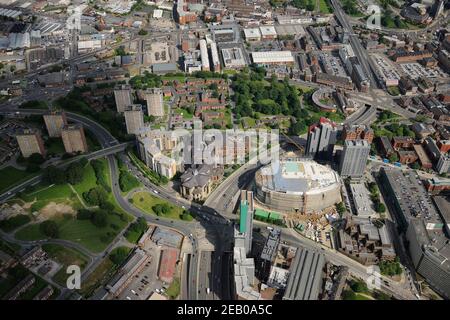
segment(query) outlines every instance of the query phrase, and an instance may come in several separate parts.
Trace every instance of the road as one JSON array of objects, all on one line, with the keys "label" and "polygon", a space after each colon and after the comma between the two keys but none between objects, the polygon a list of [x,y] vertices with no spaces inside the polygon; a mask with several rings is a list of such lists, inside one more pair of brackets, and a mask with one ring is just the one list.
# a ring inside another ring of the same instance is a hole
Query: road
[{"label": "road", "polygon": [[349,35],[349,40],[353,50],[359,61],[361,65],[366,76],[369,78],[372,88],[378,88],[378,83],[376,80],[371,68],[370,63],[367,58],[368,54],[366,50],[363,47],[357,35],[355,35],[347,17],[340,4],[337,0],[331,0],[331,3],[334,9],[334,13],[339,22],[343,28]]},{"label": "road", "polygon": [[[366,281],[370,279],[373,275],[367,267],[335,250],[324,246],[316,242],[299,235],[297,232],[291,229],[282,229],[281,239],[291,245],[310,248],[314,249],[324,254],[327,260],[336,265],[344,265],[349,267],[349,272],[354,276],[362,279]],[[404,288],[403,286],[387,277],[380,275],[381,287],[382,291],[387,292],[391,294],[398,299],[418,300],[410,290]],[[264,226],[261,229],[261,233],[266,236],[268,235],[268,231],[264,227],[266,224],[255,221],[255,226]]]}]

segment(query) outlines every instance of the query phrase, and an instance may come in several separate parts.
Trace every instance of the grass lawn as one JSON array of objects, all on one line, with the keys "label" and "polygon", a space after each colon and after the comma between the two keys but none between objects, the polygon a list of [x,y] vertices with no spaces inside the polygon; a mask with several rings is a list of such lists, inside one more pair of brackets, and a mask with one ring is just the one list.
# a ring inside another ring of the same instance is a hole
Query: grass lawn
[{"label": "grass lawn", "polygon": [[128,231],[125,235],[126,238],[128,242],[135,244],[136,244],[141,236],[142,236],[143,232],[139,231]]},{"label": "grass lawn", "polygon": [[367,296],[367,295],[359,293],[355,293],[355,300],[374,300],[372,297],[372,299]]},{"label": "grass lawn", "polygon": [[173,282],[170,285],[167,289],[166,294],[172,299],[176,299],[178,296],[180,292],[180,282],[178,278],[174,278]]},{"label": "grass lawn", "polygon": [[193,118],[193,114],[188,111],[187,109],[181,108],[178,108],[174,109],[175,114],[180,115],[182,115],[184,120],[189,120]]},{"label": "grass lawn", "polygon": [[256,124],[256,120],[254,118],[248,117],[244,117],[242,118],[241,119],[241,123],[243,123],[245,124],[245,128],[254,128]]},{"label": "grass lawn", "polygon": [[[87,220],[78,220],[73,216],[67,215],[63,217],[57,217],[51,218],[59,225],[59,238],[81,244],[89,250],[93,252],[102,252],[124,227],[125,228],[132,217],[121,208],[117,203],[112,193],[109,193],[109,200],[115,207],[115,213],[108,214],[107,226],[103,228],[99,228],[93,225],[91,221]],[[74,209],[82,207],[68,184],[55,186],[41,186],[35,191],[22,196],[23,201],[30,201],[37,200],[33,207],[41,208],[51,201],[58,203],[70,201],[78,206]],[[97,186],[95,173],[91,165],[86,165],[84,177],[82,183],[72,186],[82,198],[82,193],[93,187]],[[46,238],[39,229],[39,224],[32,224],[18,231],[15,235],[17,239],[26,240],[37,240]],[[104,174],[108,185],[111,185],[111,183],[108,164],[105,159],[101,159],[105,164]]]},{"label": "grass lawn", "polygon": [[393,96],[397,96],[400,95],[400,92],[398,87],[396,86],[391,86],[393,87],[388,87],[387,91],[388,91],[389,94]]},{"label": "grass lawn", "polygon": [[[107,226],[103,228],[98,228],[89,220],[79,220],[74,217],[68,216],[50,219],[57,223],[59,227],[59,238],[81,244],[89,250],[96,253],[103,251],[121,230],[127,225],[128,221],[122,221],[120,217],[114,213],[108,214]],[[47,237],[39,230],[39,224],[32,224],[18,231],[15,235],[17,239],[30,241],[44,239]]]},{"label": "grass lawn", "polygon": [[24,181],[29,178],[37,174],[31,174],[25,171],[23,171],[11,166],[9,166],[2,169],[0,169],[0,192],[6,191],[7,190],[14,185],[18,184],[19,182]]},{"label": "grass lawn", "polygon": [[31,218],[27,215],[17,215],[4,220],[0,221],[0,228],[5,232],[10,232],[22,226],[31,221]]},{"label": "grass lawn", "polygon": [[61,155],[65,153],[65,149],[63,143],[61,139],[49,139],[47,143],[46,144],[47,152],[50,154],[56,154]]},{"label": "grass lawn", "polygon": [[180,219],[183,209],[180,207],[175,206],[162,199],[156,197],[149,193],[150,192],[142,191],[134,194],[132,198],[133,203],[132,204],[146,213],[156,215],[152,208],[155,204],[161,204],[165,203],[169,205],[171,209],[169,213],[163,217],[171,219]]},{"label": "grass lawn", "polygon": [[35,201],[31,207],[31,212],[39,211],[41,209],[51,202],[60,203],[65,203],[71,205],[75,209],[82,207],[78,199],[71,189],[68,184],[58,185],[48,185],[44,183],[41,183],[37,185],[36,189],[28,193],[20,195],[20,199],[26,202],[31,202]]},{"label": "grass lawn", "polygon": [[15,233],[15,238],[20,240],[24,240],[31,241],[45,239],[45,237],[40,230],[38,224],[31,224],[22,229]]},{"label": "grass lawn", "polygon": [[67,267],[70,265],[78,265],[82,271],[86,267],[88,259],[85,255],[78,251],[71,248],[67,248],[63,246],[55,244],[45,244],[41,247],[49,254],[49,256],[53,259],[64,266],[57,272],[53,278],[53,280],[62,285],[65,285],[68,275],[66,272]]},{"label": "grass lawn", "polygon": [[167,75],[165,76],[161,76],[162,80],[172,81],[176,80],[182,82],[184,82],[186,80],[186,76],[184,75],[177,75],[169,76],[171,75]]},{"label": "grass lawn", "polygon": [[328,14],[332,13],[332,11],[329,7],[326,1],[327,0],[319,0],[318,3],[318,7],[319,12],[324,14]]},{"label": "grass lawn", "polygon": [[86,280],[81,283],[81,288],[79,292],[82,296],[87,297],[91,296],[94,293],[95,289],[101,285],[105,284],[116,269],[116,267],[112,261],[108,258],[105,258],[89,276]]},{"label": "grass lawn", "polygon": [[224,68],[223,73],[228,75],[231,76],[236,75],[234,74],[240,73],[236,70],[232,69],[225,69]]},{"label": "grass lawn", "polygon": [[80,196],[81,198],[83,195],[83,193],[88,191],[92,188],[96,187],[97,185],[97,181],[93,167],[89,164],[84,167],[84,174],[83,179],[79,184],[73,185],[73,187]]}]

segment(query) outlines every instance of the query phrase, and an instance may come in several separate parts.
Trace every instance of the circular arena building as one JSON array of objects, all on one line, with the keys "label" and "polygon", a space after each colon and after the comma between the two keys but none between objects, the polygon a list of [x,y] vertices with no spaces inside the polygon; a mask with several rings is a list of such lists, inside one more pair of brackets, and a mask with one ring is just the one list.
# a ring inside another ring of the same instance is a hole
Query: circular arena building
[{"label": "circular arena building", "polygon": [[280,160],[278,168],[270,164],[263,167],[257,171],[255,176],[256,190],[256,199],[264,205],[272,210],[284,212],[315,213],[342,201],[340,190],[340,179],[337,173],[328,167],[318,164],[313,160]]}]

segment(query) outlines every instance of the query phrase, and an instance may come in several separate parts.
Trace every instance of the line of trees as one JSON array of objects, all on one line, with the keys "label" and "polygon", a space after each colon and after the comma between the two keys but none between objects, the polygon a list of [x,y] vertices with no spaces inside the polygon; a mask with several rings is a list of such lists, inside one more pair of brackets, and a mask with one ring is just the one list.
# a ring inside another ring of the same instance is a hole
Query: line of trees
[{"label": "line of trees", "polygon": [[88,163],[87,159],[83,157],[79,161],[72,163],[66,168],[64,169],[53,166],[49,166],[43,170],[43,178],[47,183],[52,184],[60,184],[69,183],[73,185],[80,183],[83,179],[84,175],[84,166]]}]

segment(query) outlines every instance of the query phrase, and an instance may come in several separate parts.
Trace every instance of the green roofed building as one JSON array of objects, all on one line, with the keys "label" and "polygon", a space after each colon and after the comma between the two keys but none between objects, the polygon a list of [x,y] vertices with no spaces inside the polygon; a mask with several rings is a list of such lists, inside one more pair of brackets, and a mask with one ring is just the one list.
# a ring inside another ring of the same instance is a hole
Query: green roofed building
[{"label": "green roofed building", "polygon": [[241,200],[240,207],[240,225],[239,230],[242,234],[243,233],[247,232],[247,222],[248,208],[248,204],[247,200]]},{"label": "green roofed building", "polygon": [[262,218],[263,220],[267,220],[269,217],[269,212],[266,211],[258,208],[256,209],[255,210],[255,217],[260,219]]},{"label": "green roofed building", "polygon": [[251,191],[241,190],[240,213],[239,232],[244,235],[245,239],[245,244],[246,254],[249,254],[251,252],[252,240],[253,218],[254,211],[253,198],[253,192]]}]

